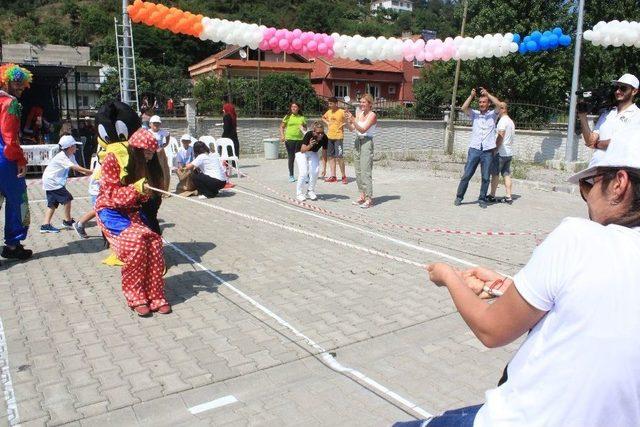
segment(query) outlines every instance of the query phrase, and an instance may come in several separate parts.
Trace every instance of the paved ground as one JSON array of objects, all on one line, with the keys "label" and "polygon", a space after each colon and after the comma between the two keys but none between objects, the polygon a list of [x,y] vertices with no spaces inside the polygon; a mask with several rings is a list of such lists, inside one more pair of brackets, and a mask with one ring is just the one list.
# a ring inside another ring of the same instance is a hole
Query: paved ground
[{"label": "paved ground", "polygon": [[[36,233],[45,208],[43,191],[36,185],[30,188],[33,228],[27,243],[37,254],[27,263],[2,262],[0,269],[0,315],[4,328],[2,383],[4,387],[0,424],[16,423],[16,410],[21,425],[275,425],[389,425],[394,421],[483,401],[483,391],[495,384],[517,344],[489,351],[477,341],[456,312],[445,290],[434,287],[420,268],[353,247],[361,247],[420,263],[448,260],[461,267],[463,262],[484,264],[513,275],[525,263],[538,240],[565,216],[585,216],[583,203],[578,196],[517,187],[514,205],[496,204],[484,210],[472,202],[479,188],[472,182],[464,205],[452,206],[457,180],[435,177],[428,170],[375,167],[376,207],[365,211],[351,206],[357,186],[319,183],[317,206],[332,212],[322,214],[289,205],[277,193],[294,194],[294,185],[287,182],[285,161],[247,160],[242,169],[253,179],[234,179],[238,186],[223,197],[192,203],[175,197],[165,200],[160,212],[168,245],[165,253],[171,267],[165,281],[174,314],[141,320],[125,306],[119,287],[119,269],[99,264],[106,255],[97,228],[88,228],[93,238],[79,242],[72,230],[54,236]],[[473,231],[535,231],[536,235],[499,236],[450,234],[402,228],[398,225]],[[77,218],[89,207],[85,180],[68,186],[77,198],[72,209]]]}]

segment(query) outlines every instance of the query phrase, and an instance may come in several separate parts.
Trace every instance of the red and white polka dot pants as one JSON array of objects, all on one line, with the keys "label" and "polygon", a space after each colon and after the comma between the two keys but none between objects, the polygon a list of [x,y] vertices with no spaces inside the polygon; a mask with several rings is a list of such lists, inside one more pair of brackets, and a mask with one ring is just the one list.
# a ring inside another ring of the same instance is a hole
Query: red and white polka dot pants
[{"label": "red and white polka dot pants", "polygon": [[116,236],[111,235],[107,232],[107,236],[112,248],[120,260],[124,262],[122,269],[122,289],[129,306],[134,307],[145,304],[149,304],[150,308],[154,310],[169,303],[165,300],[163,273],[165,267],[163,253],[163,244],[160,236],[141,223],[136,222],[140,217],[134,219],[129,227]]}]

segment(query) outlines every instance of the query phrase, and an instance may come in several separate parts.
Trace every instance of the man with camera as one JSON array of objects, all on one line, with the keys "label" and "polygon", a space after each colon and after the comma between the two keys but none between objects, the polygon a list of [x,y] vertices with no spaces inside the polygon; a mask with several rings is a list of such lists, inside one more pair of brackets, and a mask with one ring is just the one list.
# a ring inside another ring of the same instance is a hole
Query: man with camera
[{"label": "man with camera", "polygon": [[478,100],[479,110],[470,109],[470,104],[476,96],[476,88],[472,89],[471,93],[460,109],[469,116],[472,122],[472,131],[464,173],[459,184],[454,205],[459,206],[462,202],[470,180],[474,175],[478,165],[480,163],[482,180],[478,201],[481,208],[486,208],[487,204],[486,199],[490,181],[490,172],[496,147],[496,126],[497,114],[495,110],[489,110],[490,103],[500,105],[501,101],[480,86],[480,96]]},{"label": "man with camera", "polygon": [[586,146],[597,150],[593,156],[601,156],[608,146],[613,135],[624,128],[640,125],[640,109],[634,102],[634,98],[638,91],[640,83],[637,77],[627,73],[620,77],[619,79],[612,82],[614,90],[613,94],[616,106],[601,114],[593,130],[590,129],[587,118],[587,110],[579,107],[578,117],[580,121],[581,130]]}]

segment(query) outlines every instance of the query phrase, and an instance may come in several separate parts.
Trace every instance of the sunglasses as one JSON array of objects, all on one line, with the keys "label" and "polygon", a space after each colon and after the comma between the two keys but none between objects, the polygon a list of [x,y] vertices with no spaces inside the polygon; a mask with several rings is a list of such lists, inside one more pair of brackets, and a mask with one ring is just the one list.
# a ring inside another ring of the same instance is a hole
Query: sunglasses
[{"label": "sunglasses", "polygon": [[581,196],[586,203],[586,198],[593,187],[597,181],[596,180],[597,177],[604,176],[610,172],[602,172],[597,174],[596,174],[583,178],[579,180],[579,187]]},{"label": "sunglasses", "polygon": [[624,93],[625,93],[633,88],[629,87],[631,86],[621,85],[614,85],[614,90],[619,90]]}]

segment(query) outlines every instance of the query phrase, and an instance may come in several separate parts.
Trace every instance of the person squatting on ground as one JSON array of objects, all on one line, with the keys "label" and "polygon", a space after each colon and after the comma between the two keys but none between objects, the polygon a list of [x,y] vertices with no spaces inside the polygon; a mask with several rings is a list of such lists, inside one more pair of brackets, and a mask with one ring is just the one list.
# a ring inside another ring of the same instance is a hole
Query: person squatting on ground
[{"label": "person squatting on ground", "polygon": [[337,182],[336,167],[337,162],[341,172],[341,182],[346,185],[348,182],[345,170],[344,155],[343,147],[345,119],[345,111],[338,107],[337,100],[334,96],[328,100],[329,108],[321,118],[327,127],[327,136],[328,138],[327,153],[330,171],[330,175],[324,182]]},{"label": "person squatting on ground", "polygon": [[584,141],[586,146],[596,150],[593,155],[598,156],[603,155],[615,133],[626,128],[640,126],[640,109],[634,102],[634,97],[638,93],[639,81],[637,77],[631,74],[625,74],[617,80],[611,82],[614,89],[614,95],[616,102],[616,106],[609,110],[602,113],[597,121],[593,131],[590,129],[586,112],[579,112],[578,116]]},{"label": "person squatting on ground", "polygon": [[[324,127],[322,121],[317,121],[312,125],[312,130],[306,133],[300,146],[300,151],[296,153],[295,158],[299,174],[296,189],[296,199],[301,202],[309,199],[313,201],[317,200],[317,196],[315,192],[315,186],[318,178],[319,168],[319,157],[318,152],[321,148],[326,149],[328,142],[327,136],[324,132]],[[306,193],[304,190],[305,182],[308,182],[308,187]]]},{"label": "person squatting on ground", "polygon": [[181,193],[188,192],[193,190],[192,176],[192,172],[185,169],[187,164],[193,161],[194,157],[193,148],[191,144],[197,141],[188,134],[183,134],[180,140],[180,146],[175,156],[174,164],[176,168],[176,174],[179,181],[176,188],[176,193],[180,194]]},{"label": "person squatting on ground", "polygon": [[194,142],[193,151],[195,158],[192,162],[186,165],[186,170],[191,171],[197,170],[192,175],[193,182],[198,192],[201,197],[212,198],[218,195],[219,191],[225,187],[227,180],[225,172],[220,157],[217,152],[211,152],[208,146],[200,141]]},{"label": "person squatting on ground", "polygon": [[129,139],[127,151],[128,157],[125,176],[121,179],[121,168],[114,153],[107,154],[102,164],[102,175],[99,194],[96,204],[97,219],[101,230],[119,259],[124,262],[122,269],[122,289],[128,305],[140,316],[149,316],[153,310],[163,314],[171,313],[171,307],[165,298],[163,274],[165,270],[163,254],[163,245],[161,237],[148,226],[141,211],[141,205],[151,197],[151,191],[148,186],[160,188],[163,182],[163,173],[156,154],[158,146],[155,138],[147,129],[139,128]]},{"label": "person squatting on ground", "polygon": [[[636,426],[640,425],[640,347],[637,342],[640,331],[640,262],[640,128],[630,128],[614,135],[605,153],[593,159],[588,168],[568,179],[579,186],[581,194],[587,205],[589,218],[566,218],[535,250],[525,267],[511,279],[482,267],[462,272],[440,262],[428,267],[430,279],[438,286],[446,286],[458,311],[479,340],[489,348],[504,346],[528,334],[506,369],[506,381],[486,392],[485,404],[447,412],[431,420],[396,424],[400,426],[421,425],[436,426]],[[491,305],[480,299],[488,293],[498,294],[492,288],[505,292]]]},{"label": "person squatting on ground", "polygon": [[78,145],[82,145],[82,142],[76,141],[72,135],[63,135],[59,141],[59,146],[61,151],[54,156],[50,161],[43,172],[42,179],[43,188],[46,192],[47,208],[43,223],[40,228],[40,233],[59,233],[61,230],[51,224],[52,217],[59,205],[63,205],[64,209],[64,217],[62,223],[62,228],[69,229],[73,227],[75,222],[71,215],[71,204],[73,197],[70,192],[66,189],[66,184],[70,170],[86,175],[90,175],[93,171],[79,166],[75,158]]},{"label": "person squatting on ground", "polygon": [[478,201],[481,207],[486,208],[486,198],[490,182],[490,171],[496,145],[496,121],[497,115],[495,110],[489,110],[490,102],[499,105],[500,101],[484,88],[480,88],[481,92],[478,102],[479,110],[469,108],[476,95],[475,87],[461,107],[462,111],[470,117],[472,125],[471,139],[469,145],[467,159],[462,177],[459,184],[454,205],[459,206],[462,202],[470,181],[477,169],[479,163],[481,167],[481,186]]},{"label": "person squatting on ground", "polygon": [[508,104],[504,101],[497,104],[499,115],[499,119],[496,127],[497,131],[497,138],[496,143],[498,152],[494,157],[491,169],[491,188],[490,195],[486,197],[488,202],[496,202],[496,192],[501,174],[504,179],[506,192],[505,202],[512,203],[512,193],[511,164],[513,156],[513,144],[515,136],[515,124],[508,114]]},{"label": "person squatting on ground", "polygon": [[354,144],[353,159],[357,185],[360,194],[358,199],[352,203],[363,208],[370,208],[373,204],[372,174],[374,149],[373,140],[377,124],[377,115],[372,110],[374,100],[370,94],[366,94],[360,98],[360,108],[354,117],[348,110],[345,115],[350,130],[356,133]]},{"label": "person squatting on ground", "polygon": [[29,85],[32,80],[32,74],[27,70],[14,64],[0,65],[0,208],[5,201],[5,209],[4,246],[1,254],[3,258],[22,259],[29,259],[34,252],[24,248],[21,242],[26,239],[30,222],[29,206],[25,178],[26,174],[27,160],[20,146],[19,133],[22,107],[18,99]]},{"label": "person squatting on ground", "polygon": [[295,154],[299,151],[302,139],[307,130],[307,123],[306,118],[302,115],[300,105],[296,102],[292,102],[290,106],[290,113],[284,117],[279,129],[281,142],[284,142],[286,147],[288,158],[289,182],[295,182],[294,171]]}]

